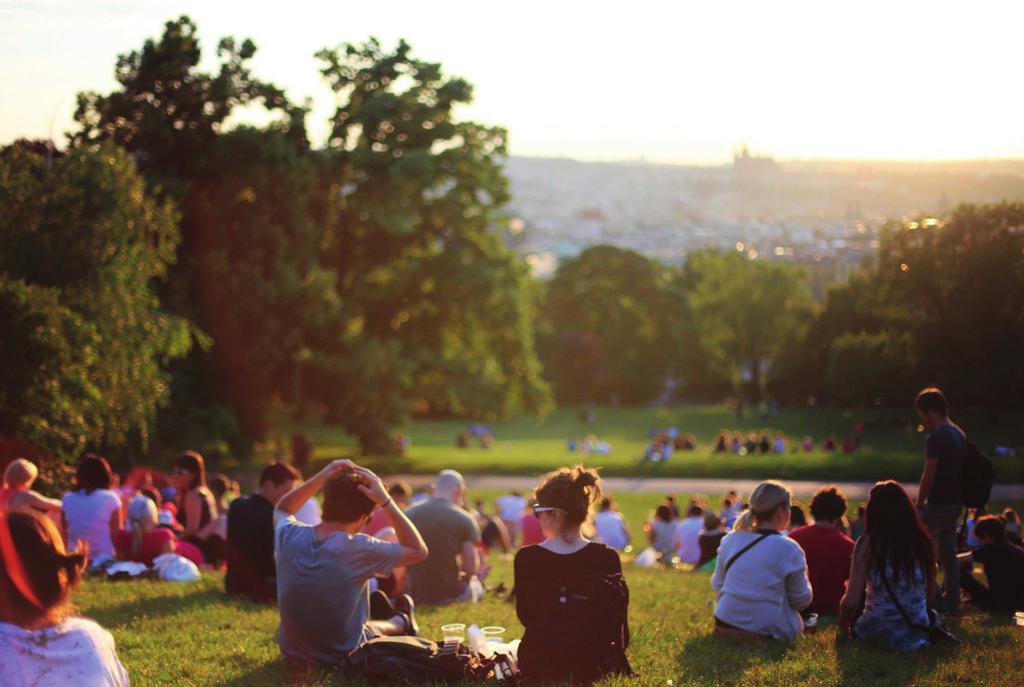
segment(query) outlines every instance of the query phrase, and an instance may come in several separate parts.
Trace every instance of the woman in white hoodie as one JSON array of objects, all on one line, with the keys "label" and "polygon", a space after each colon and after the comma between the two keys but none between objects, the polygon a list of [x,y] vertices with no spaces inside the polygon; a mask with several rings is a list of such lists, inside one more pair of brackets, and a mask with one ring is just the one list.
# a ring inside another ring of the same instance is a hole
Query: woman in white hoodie
[{"label": "woman in white hoodie", "polygon": [[813,598],[804,553],[799,545],[784,534],[790,519],[791,494],[787,487],[777,482],[769,481],[759,484],[750,497],[750,508],[741,515],[730,534],[722,540],[711,584],[719,595],[715,611],[716,631],[789,640],[802,632],[803,624],[800,612],[809,606]]}]

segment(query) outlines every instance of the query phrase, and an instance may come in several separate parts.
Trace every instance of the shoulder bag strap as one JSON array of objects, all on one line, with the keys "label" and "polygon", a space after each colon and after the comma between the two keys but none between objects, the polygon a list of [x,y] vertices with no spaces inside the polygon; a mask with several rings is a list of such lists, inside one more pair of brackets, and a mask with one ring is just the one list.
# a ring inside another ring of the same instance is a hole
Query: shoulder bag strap
[{"label": "shoulder bag strap", "polygon": [[931,632],[931,627],[923,626],[913,622],[903,608],[895,594],[893,589],[888,579],[884,569],[885,561],[880,561],[879,572],[884,586],[899,613],[906,624],[912,628],[920,631],[927,632]]},{"label": "shoulder bag strap", "polygon": [[773,534],[777,534],[777,532],[764,532],[757,538],[743,548],[728,561],[723,572],[723,580],[728,571],[737,560],[755,546],[765,539]]}]

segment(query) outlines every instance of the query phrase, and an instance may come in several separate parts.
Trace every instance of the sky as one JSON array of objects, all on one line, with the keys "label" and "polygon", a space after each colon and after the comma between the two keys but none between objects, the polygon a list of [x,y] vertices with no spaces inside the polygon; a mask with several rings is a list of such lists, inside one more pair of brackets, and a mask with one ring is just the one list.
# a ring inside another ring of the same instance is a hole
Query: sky
[{"label": "sky", "polygon": [[456,0],[368,2],[348,0],[266,2],[225,0],[120,0],[30,1],[0,0],[0,145],[19,137],[57,137],[71,128],[76,91],[111,91],[116,57],[159,35],[164,21],[186,13],[198,23],[208,67],[220,36],[251,37],[260,49],[253,61],[254,73],[286,89],[292,99],[314,98],[309,127],[315,141],[323,141],[334,98],[321,82],[313,54],[320,48],[376,36],[388,46],[405,37],[420,58],[441,62],[447,73],[467,78],[475,86],[475,101],[460,112],[462,117],[509,128],[511,153],[520,155],[698,164],[725,163],[740,144],[781,159],[967,159],[1024,157],[1024,96],[1020,28],[1024,23],[1024,2],[890,0],[738,1],[561,0],[498,2]]}]

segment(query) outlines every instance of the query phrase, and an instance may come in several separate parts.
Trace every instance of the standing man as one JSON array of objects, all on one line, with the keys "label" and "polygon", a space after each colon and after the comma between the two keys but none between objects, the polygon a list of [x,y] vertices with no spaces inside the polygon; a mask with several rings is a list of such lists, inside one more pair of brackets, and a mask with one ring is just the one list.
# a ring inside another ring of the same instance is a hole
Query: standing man
[{"label": "standing man", "polygon": [[957,558],[957,523],[963,507],[962,488],[962,474],[967,455],[967,440],[964,431],[949,419],[948,402],[941,390],[934,388],[924,388],[916,397],[915,406],[922,423],[929,431],[926,444],[926,459],[916,502],[922,518],[936,546],[936,554],[944,576],[942,591],[936,600],[936,608],[942,612],[955,613],[959,610],[960,574]]}]

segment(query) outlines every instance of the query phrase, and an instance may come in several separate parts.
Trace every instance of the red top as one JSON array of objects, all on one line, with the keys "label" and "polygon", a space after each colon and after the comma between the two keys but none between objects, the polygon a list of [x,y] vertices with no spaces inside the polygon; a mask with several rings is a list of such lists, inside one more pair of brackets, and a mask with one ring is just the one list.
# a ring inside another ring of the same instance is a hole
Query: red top
[{"label": "red top", "polygon": [[838,613],[840,601],[844,593],[851,565],[854,541],[833,527],[809,525],[790,532],[789,537],[798,543],[805,552],[810,580],[813,592],[813,600],[808,610],[825,615],[834,615]]},{"label": "red top", "polygon": [[522,516],[520,525],[522,536],[521,546],[527,546],[540,543],[546,540],[539,520],[534,514],[530,513]]},{"label": "red top", "polygon": [[389,518],[385,510],[381,508],[375,508],[370,518],[361,531],[367,535],[376,536],[381,530],[392,526]]},{"label": "red top", "polygon": [[154,558],[162,553],[168,542],[174,542],[174,534],[166,528],[155,528],[144,535],[141,544],[139,555],[133,555],[132,535],[129,530],[121,530],[115,536],[113,542],[118,559],[142,563],[148,566],[152,566]]}]

